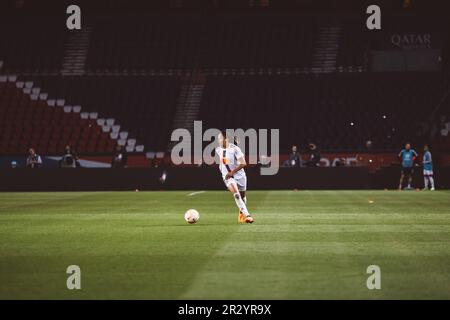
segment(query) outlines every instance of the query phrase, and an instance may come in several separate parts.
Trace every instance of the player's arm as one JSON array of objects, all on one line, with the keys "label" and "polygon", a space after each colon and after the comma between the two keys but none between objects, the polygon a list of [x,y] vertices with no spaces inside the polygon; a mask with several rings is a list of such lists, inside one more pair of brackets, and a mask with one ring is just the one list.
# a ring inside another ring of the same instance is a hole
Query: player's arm
[{"label": "player's arm", "polygon": [[398,158],[401,163],[403,155],[403,150],[399,152],[401,153],[398,154]]},{"label": "player's arm", "polygon": [[220,159],[219,152],[217,148],[215,148],[214,153],[214,157],[215,163],[220,165]]},{"label": "player's arm", "polygon": [[247,166],[247,164],[244,156],[241,157],[237,159],[239,164],[237,167],[227,173],[226,178],[226,179],[230,178],[237,172]]},{"label": "player's arm", "polygon": [[215,159],[215,163],[218,164],[219,171],[221,170],[222,162],[221,164],[221,159],[220,157],[218,148],[215,149],[215,153],[214,157]]},{"label": "player's arm", "polygon": [[233,174],[237,172],[247,166],[247,164],[244,156],[241,157],[237,159],[239,164],[236,168],[232,170]]}]

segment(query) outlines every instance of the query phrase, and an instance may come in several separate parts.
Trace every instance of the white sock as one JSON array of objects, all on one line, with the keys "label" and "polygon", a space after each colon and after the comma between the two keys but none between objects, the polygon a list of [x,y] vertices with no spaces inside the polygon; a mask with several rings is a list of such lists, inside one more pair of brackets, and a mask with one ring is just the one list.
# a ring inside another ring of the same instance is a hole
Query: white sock
[{"label": "white sock", "polygon": [[429,176],[428,178],[430,182],[431,186],[431,188],[434,188],[434,180],[433,176]]},{"label": "white sock", "polygon": [[246,205],[242,199],[241,195],[238,192],[233,195],[235,200],[236,204],[241,212],[246,216],[248,216],[250,215],[247,209]]},{"label": "white sock", "polygon": [[426,176],[424,176],[424,186],[426,190],[428,187],[428,177]]}]

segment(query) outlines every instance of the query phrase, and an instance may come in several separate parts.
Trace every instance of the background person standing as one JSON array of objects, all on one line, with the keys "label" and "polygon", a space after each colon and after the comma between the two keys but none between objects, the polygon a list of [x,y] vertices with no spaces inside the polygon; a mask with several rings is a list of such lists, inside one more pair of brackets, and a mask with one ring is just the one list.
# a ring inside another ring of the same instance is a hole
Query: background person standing
[{"label": "background person standing", "polygon": [[408,181],[407,187],[404,189],[409,190],[413,188],[411,187],[412,181],[413,167],[418,155],[416,151],[412,149],[410,143],[406,143],[404,149],[400,151],[399,155],[397,156],[400,158],[401,162],[402,169],[401,170],[401,175],[399,185],[399,190],[402,190],[403,180],[404,182],[405,177],[407,177]]},{"label": "background person standing", "polygon": [[26,161],[26,166],[29,168],[40,168],[42,165],[42,160],[40,156],[35,152],[34,148],[30,148],[29,150],[29,154]]},{"label": "background person standing", "polygon": [[424,145],[424,152],[422,164],[423,164],[424,185],[424,190],[428,190],[429,185],[430,186],[430,190],[434,192],[435,188],[433,173],[433,169],[432,156],[430,151],[428,145]]}]

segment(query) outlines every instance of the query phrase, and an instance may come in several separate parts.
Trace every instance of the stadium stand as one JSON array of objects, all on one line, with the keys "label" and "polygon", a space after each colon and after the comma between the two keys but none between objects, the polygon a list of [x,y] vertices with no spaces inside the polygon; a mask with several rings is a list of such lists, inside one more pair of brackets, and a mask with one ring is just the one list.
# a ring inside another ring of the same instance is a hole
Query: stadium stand
[{"label": "stadium stand", "polygon": [[62,63],[67,35],[67,29],[59,27],[65,24],[64,19],[56,19],[45,16],[41,17],[35,17],[15,15],[11,17],[2,17],[0,24],[0,60],[4,61],[2,73],[42,73],[53,74],[58,72]]},{"label": "stadium stand", "polygon": [[[71,68],[65,68],[68,47],[74,34],[63,28],[65,21],[18,14],[10,17],[2,15],[0,26],[0,72],[4,80],[18,74],[18,81],[1,82],[2,152],[22,152],[36,141],[42,146],[41,153],[57,153],[67,141],[77,146],[78,152],[109,153],[116,143],[125,145],[130,152],[156,152],[166,150],[182,92],[187,92],[196,85],[195,97],[200,107],[196,119],[204,121],[204,127],[281,128],[281,152],[287,152],[293,142],[302,145],[314,140],[325,151],[365,151],[367,140],[371,140],[375,150],[397,150],[407,139],[420,143],[430,139],[431,120],[436,127],[437,143],[445,147],[448,143],[450,114],[449,98],[443,99],[449,87],[449,50],[448,31],[439,22],[431,23],[426,19],[414,30],[439,31],[443,42],[442,70],[430,72],[372,72],[369,66],[369,50],[379,47],[379,33],[370,38],[361,26],[361,20],[353,15],[337,15],[332,19],[317,13],[280,12],[265,10],[235,12],[174,10],[161,14],[157,12],[135,13],[147,1],[142,1],[122,12],[93,13],[84,20],[86,50],[82,52],[86,59],[71,76]],[[121,0],[103,0],[86,4],[87,8],[113,10],[125,5]],[[388,25],[385,30],[408,32],[411,26],[407,17],[401,16],[399,22]],[[37,87],[48,94],[46,98],[30,99]],[[189,83],[185,78],[199,74],[206,78],[199,83]],[[238,1],[216,1],[223,8],[238,6]],[[29,95],[18,83],[34,82]],[[289,7],[290,1],[274,3],[274,8]],[[157,6],[168,8],[166,1],[158,1]],[[58,109],[51,105],[58,101],[64,101]],[[187,4],[181,0],[175,9]],[[39,127],[46,132],[42,140]],[[435,119],[429,119],[436,108]],[[395,16],[384,21],[397,21]],[[29,129],[32,121],[37,129]],[[35,105],[46,106],[34,110]]]},{"label": "stadium stand", "polygon": [[60,99],[56,100],[48,99],[48,94],[43,92],[30,81],[25,82],[18,80],[16,76],[0,76],[0,154],[23,154],[27,152],[27,148],[34,147],[42,154],[55,154],[63,152],[65,145],[69,144],[81,153],[99,153],[112,152],[116,144],[116,139],[111,139],[107,133],[102,132],[102,128],[98,125],[95,119],[88,117],[84,119],[80,115],[81,108],[66,106],[64,100]]},{"label": "stadium stand", "polygon": [[[414,73],[338,74],[325,75],[255,76],[208,76],[198,118],[204,121],[204,127],[279,128],[281,132],[282,150],[287,152],[293,142],[304,146],[311,141],[318,142],[323,149],[338,151],[364,150],[368,139],[373,142],[373,147],[381,150],[394,149],[413,137],[419,141],[424,140],[419,129],[430,114],[429,109],[438,104],[444,88],[441,80],[433,74]],[[83,107],[81,117],[96,117],[95,122],[102,127],[103,132],[125,144],[144,144],[146,150],[164,150],[169,140],[169,134],[180,88],[180,82],[177,77],[91,77],[61,77],[50,76],[32,78],[37,86],[45,89],[53,99],[65,98],[67,108],[78,105]]]},{"label": "stadium stand", "polygon": [[316,26],[313,18],[305,16],[302,20],[290,15],[272,16],[262,15],[248,23],[248,17],[229,17],[207,22],[209,27],[205,29],[201,58],[204,68],[255,68],[270,67],[274,68],[299,67],[305,67],[309,65],[312,57],[313,43],[315,38]]},{"label": "stadium stand", "polygon": [[337,65],[339,71],[361,71],[367,69],[368,51],[370,43],[369,38],[370,40],[369,33],[361,26],[364,26],[363,21],[356,19],[344,19],[340,25],[341,29],[339,48],[336,65]]},{"label": "stadium stand", "polygon": [[280,128],[282,150],[286,152],[292,144],[306,145],[310,141],[317,142],[323,148],[329,150],[365,150],[366,140],[371,140],[375,149],[395,149],[409,139],[421,139],[417,129],[422,121],[426,121],[432,107],[438,103],[443,91],[442,81],[433,74],[413,73],[379,73],[375,74],[361,73],[335,73],[318,77],[314,75],[210,77],[202,100],[201,117],[207,127]]},{"label": "stadium stand", "polygon": [[103,127],[103,131],[117,139],[119,144],[125,144],[129,147],[129,151],[137,151],[131,147],[136,146],[139,151],[143,148],[138,146],[145,145],[147,151],[160,151],[165,149],[170,136],[169,133],[180,89],[180,80],[175,77],[109,76],[74,76],[70,77],[64,76],[50,76],[48,77],[35,77],[33,80],[48,92],[51,97],[62,97],[72,105],[82,105],[84,113],[97,114],[98,122]]},{"label": "stadium stand", "polygon": [[253,17],[251,23],[248,22],[249,17],[244,15],[233,15],[208,17],[187,14],[165,17],[152,16],[147,22],[132,17],[121,17],[119,24],[117,19],[102,19],[96,22],[90,47],[87,65],[90,70],[106,70],[113,74],[128,69],[139,71],[153,69],[182,69],[200,67],[205,69],[224,68],[294,67],[306,67],[311,59],[314,35],[316,29],[314,21],[310,16],[300,20],[294,15],[260,15]]},{"label": "stadium stand", "polygon": [[199,21],[189,21],[185,18],[173,19],[163,19],[155,17],[145,21],[141,21],[134,18],[122,18],[118,24],[116,19],[102,19],[96,23],[92,37],[87,62],[88,68],[92,70],[105,70],[111,73],[126,70],[142,70],[192,67],[201,40],[197,35],[200,26]]}]

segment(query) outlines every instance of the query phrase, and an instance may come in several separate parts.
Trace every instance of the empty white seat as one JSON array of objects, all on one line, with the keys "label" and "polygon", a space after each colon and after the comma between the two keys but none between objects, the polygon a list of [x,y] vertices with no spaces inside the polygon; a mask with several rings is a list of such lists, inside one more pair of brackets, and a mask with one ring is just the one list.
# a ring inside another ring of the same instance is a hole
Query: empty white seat
[{"label": "empty white seat", "polygon": [[124,131],[123,131],[119,133],[120,138],[123,139],[127,139],[128,137],[128,132]]},{"label": "empty white seat", "polygon": [[120,129],[120,125],[115,125],[113,126],[112,127],[112,132],[114,132],[119,133]]},{"label": "empty white seat", "polygon": [[38,100],[39,96],[38,94],[31,94],[30,96],[31,100],[35,101]]},{"label": "empty white seat", "polygon": [[18,81],[17,83],[16,81],[16,87],[19,88],[24,88],[24,84],[26,84],[22,81]]},{"label": "empty white seat", "polygon": [[74,106],[73,108],[73,112],[76,113],[80,113],[82,108],[80,107],[82,106],[77,105],[79,106]]},{"label": "empty white seat", "polygon": [[113,118],[110,118],[106,119],[106,124],[110,126],[113,126],[115,122],[115,119]]},{"label": "empty white seat", "polygon": [[11,82],[16,82],[17,80],[17,75],[9,75],[8,77],[8,81]]},{"label": "empty white seat", "polygon": [[64,106],[63,110],[64,110],[65,113],[70,113],[72,110],[72,106]]},{"label": "empty white seat", "polygon": [[450,122],[447,122],[445,127],[449,132],[450,130]]},{"label": "empty white seat", "polygon": [[118,145],[123,146],[127,145],[126,144],[126,140],[122,139],[120,139],[117,141]]},{"label": "empty white seat", "polygon": [[134,150],[134,146],[128,146],[130,145],[126,146],[125,150],[128,152],[133,152]]},{"label": "empty white seat", "polygon": [[92,119],[97,119],[98,117],[98,113],[96,112],[93,112],[89,113],[89,118]]},{"label": "empty white seat", "polygon": [[164,156],[164,152],[161,151],[156,153],[156,158],[158,159],[162,159]]},{"label": "empty white seat", "polygon": [[104,125],[102,127],[102,131],[106,133],[110,132],[111,127]]},{"label": "empty white seat", "polygon": [[138,145],[136,146],[135,147],[135,151],[138,152],[143,152],[144,150],[144,145]]},{"label": "empty white seat", "polygon": [[442,129],[441,132],[441,136],[448,136],[449,130],[448,131],[445,127],[445,129]]},{"label": "empty white seat", "polygon": [[127,142],[127,144],[131,146],[135,146],[136,144],[136,139],[128,139]]},{"label": "empty white seat", "polygon": [[89,117],[89,113],[87,112],[82,112],[80,115],[81,119],[88,119]]},{"label": "empty white seat", "polygon": [[46,93],[40,93],[39,98],[41,100],[47,100],[48,96],[48,94]]},{"label": "empty white seat", "polygon": [[147,152],[145,156],[146,156],[147,159],[154,159],[156,154],[155,152],[151,151],[149,152]]},{"label": "empty white seat", "polygon": [[30,95],[31,93],[31,89],[29,88],[24,88],[23,91],[24,94],[26,94]]},{"label": "empty white seat", "polygon": [[7,76],[0,76],[0,82],[7,82]]},{"label": "empty white seat", "polygon": [[54,99],[51,99],[47,100],[48,107],[49,106],[55,106],[56,102]]},{"label": "empty white seat", "polygon": [[40,88],[32,88],[32,93],[35,94],[39,94],[41,90]]},{"label": "empty white seat", "polygon": [[65,104],[65,100],[63,99],[57,99],[56,101],[56,105],[60,107],[63,107]]},{"label": "empty white seat", "polygon": [[98,118],[97,120],[97,124],[100,126],[104,126],[105,124],[105,119],[103,118]]},{"label": "empty white seat", "polygon": [[33,88],[34,83],[32,81],[29,81],[25,82],[25,88],[31,89],[32,88]]},{"label": "empty white seat", "polygon": [[113,139],[118,139],[118,133],[116,132],[111,132],[110,134],[110,138]]}]

